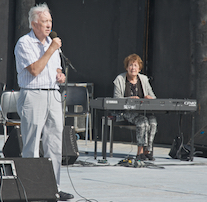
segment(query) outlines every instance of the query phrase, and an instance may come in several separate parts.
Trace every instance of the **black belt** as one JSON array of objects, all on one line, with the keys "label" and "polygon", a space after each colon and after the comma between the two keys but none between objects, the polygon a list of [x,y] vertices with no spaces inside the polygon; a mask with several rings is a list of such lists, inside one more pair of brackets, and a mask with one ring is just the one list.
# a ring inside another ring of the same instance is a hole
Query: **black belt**
[{"label": "black belt", "polygon": [[58,89],[49,88],[45,89],[47,88],[43,89],[39,88],[40,89],[34,89],[30,88],[32,89],[28,88],[23,88],[21,89],[28,90],[38,90],[49,91],[58,90]]},{"label": "black belt", "polygon": [[49,88],[47,89],[34,89],[37,90],[42,90],[47,91],[54,90],[58,90],[56,89]]}]

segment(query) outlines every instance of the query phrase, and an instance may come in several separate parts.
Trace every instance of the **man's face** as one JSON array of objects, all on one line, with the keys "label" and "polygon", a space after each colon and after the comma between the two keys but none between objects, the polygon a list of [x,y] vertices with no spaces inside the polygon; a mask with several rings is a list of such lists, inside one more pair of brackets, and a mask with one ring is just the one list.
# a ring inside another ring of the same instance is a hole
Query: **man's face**
[{"label": "man's face", "polygon": [[39,40],[41,40],[45,38],[50,34],[52,26],[52,18],[49,12],[46,11],[39,14],[39,19],[38,17],[37,22],[34,22],[33,20],[32,24],[33,30],[36,36]]}]

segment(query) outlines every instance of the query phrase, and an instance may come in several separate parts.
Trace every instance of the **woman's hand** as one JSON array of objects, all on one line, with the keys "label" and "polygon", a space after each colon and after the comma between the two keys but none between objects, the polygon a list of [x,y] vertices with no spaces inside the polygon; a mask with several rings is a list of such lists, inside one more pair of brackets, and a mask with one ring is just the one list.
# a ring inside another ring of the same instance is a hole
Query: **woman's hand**
[{"label": "woman's hand", "polygon": [[132,96],[129,98],[139,99],[141,99],[137,96]]},{"label": "woman's hand", "polygon": [[155,99],[149,95],[147,95],[143,98],[148,99]]}]

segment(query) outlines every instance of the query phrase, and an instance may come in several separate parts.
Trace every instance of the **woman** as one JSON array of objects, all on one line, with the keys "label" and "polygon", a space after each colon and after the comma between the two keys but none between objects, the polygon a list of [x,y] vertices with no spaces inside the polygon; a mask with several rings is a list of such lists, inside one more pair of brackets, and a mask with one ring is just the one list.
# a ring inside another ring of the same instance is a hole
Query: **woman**
[{"label": "woman", "polygon": [[[118,75],[114,81],[114,97],[119,98],[128,97],[136,99],[142,98],[149,99],[155,99],[156,97],[148,81],[148,77],[140,73],[143,67],[143,63],[140,57],[136,54],[132,54],[125,58],[124,62],[124,66],[127,72]],[[152,146],[153,142],[157,129],[157,123],[156,119],[153,115],[149,116],[145,116],[141,113],[133,111],[125,111],[124,114],[124,118],[128,121],[136,125],[136,136],[138,148],[137,153],[137,157],[136,155],[137,160],[144,160],[148,159],[150,160],[154,160],[152,150]]]}]

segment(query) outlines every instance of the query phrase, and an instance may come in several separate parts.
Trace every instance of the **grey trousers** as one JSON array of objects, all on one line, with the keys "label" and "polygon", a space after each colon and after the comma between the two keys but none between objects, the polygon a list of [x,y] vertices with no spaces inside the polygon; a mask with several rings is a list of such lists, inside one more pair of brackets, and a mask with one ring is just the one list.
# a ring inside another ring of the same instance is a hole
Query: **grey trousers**
[{"label": "grey trousers", "polygon": [[23,143],[22,157],[26,158],[30,157],[39,158],[39,147],[41,135],[42,135],[42,141],[44,153],[44,157],[51,158],[53,166],[54,172],[58,187],[60,184],[60,172],[62,157],[62,139],[63,121],[62,110],[61,97],[60,93],[56,90],[52,91],[34,90],[29,90],[21,89],[19,98],[17,103],[17,107],[18,113],[21,119],[21,132]]},{"label": "grey trousers", "polygon": [[153,149],[153,143],[155,135],[157,131],[157,122],[156,117],[152,115],[148,116],[145,116],[141,114],[136,112],[129,111],[124,113],[124,118],[128,121],[136,125],[136,133],[137,145],[140,146],[144,146],[146,150],[151,152]]}]

